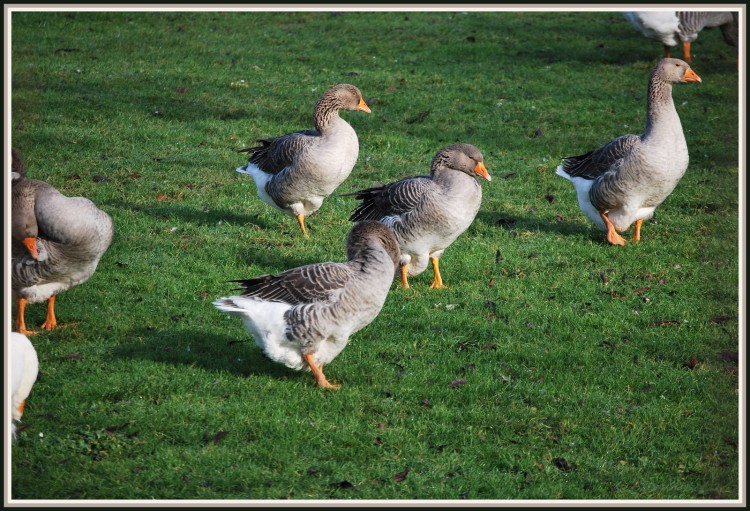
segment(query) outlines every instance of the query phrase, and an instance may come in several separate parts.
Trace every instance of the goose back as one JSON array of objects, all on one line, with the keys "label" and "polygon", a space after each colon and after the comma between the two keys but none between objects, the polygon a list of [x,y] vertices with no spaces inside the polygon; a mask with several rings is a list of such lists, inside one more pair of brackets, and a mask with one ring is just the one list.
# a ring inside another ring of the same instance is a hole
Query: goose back
[{"label": "goose back", "polygon": [[[67,197],[46,182],[24,178],[14,181],[12,193],[12,277],[14,294],[28,299],[32,303],[43,301],[59,292],[86,281],[94,272],[100,259],[112,242],[115,227],[110,216],[95,206],[91,200],[83,197]],[[27,237],[37,237],[38,258],[34,259],[19,241]]]}]

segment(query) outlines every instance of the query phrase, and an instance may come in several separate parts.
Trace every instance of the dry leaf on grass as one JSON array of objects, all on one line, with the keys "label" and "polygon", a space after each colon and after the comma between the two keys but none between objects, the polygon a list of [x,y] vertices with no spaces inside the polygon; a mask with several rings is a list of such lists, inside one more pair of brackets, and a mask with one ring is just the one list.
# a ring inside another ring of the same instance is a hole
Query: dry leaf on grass
[{"label": "dry leaf on grass", "polygon": [[410,470],[407,466],[403,471],[398,473],[394,475],[394,480],[397,482],[401,482],[405,480]]}]

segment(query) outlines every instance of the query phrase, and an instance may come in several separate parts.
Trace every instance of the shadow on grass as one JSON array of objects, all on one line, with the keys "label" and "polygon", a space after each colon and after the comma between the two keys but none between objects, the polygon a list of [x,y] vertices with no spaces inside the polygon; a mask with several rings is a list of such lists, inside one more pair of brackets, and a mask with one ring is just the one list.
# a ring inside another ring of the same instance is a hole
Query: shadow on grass
[{"label": "shadow on grass", "polygon": [[265,230],[271,227],[256,214],[241,214],[230,208],[217,208],[204,211],[199,208],[177,204],[173,202],[151,206],[139,206],[129,202],[121,201],[110,201],[109,203],[112,207],[145,214],[151,217],[164,220],[177,219],[199,226],[216,225],[220,222],[241,225],[251,225]]},{"label": "shadow on grass", "polygon": [[593,240],[596,240],[596,229],[569,218],[558,221],[555,219],[547,219],[539,217],[529,216],[507,215],[500,213],[480,211],[477,215],[476,220],[490,226],[500,229],[504,229],[511,233],[515,231],[528,230],[570,236],[576,236],[589,237]]},{"label": "shadow on grass", "polygon": [[198,367],[209,371],[228,372],[239,377],[266,376],[281,380],[300,378],[300,373],[268,359],[256,345],[250,335],[237,338],[227,334],[195,330],[188,330],[145,328],[134,328],[125,337],[133,341],[121,343],[113,351],[113,358],[147,360],[179,366]]}]

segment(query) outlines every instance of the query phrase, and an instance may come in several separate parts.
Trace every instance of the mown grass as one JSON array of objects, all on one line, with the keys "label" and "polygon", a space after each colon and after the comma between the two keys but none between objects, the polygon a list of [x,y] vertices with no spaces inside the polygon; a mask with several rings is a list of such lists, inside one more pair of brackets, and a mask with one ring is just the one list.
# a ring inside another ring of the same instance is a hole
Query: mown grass
[{"label": "mown grass", "polygon": [[[739,372],[738,87],[736,55],[716,30],[703,32],[694,46],[694,68],[704,83],[674,86],[674,95],[692,159],[686,176],[644,229],[642,242],[614,248],[583,219],[570,183],[553,173],[562,156],[584,152],[617,135],[643,128],[647,77],[662,48],[636,33],[618,13],[512,12],[44,12],[12,13],[12,142],[26,158],[29,176],[46,180],[68,195],[86,195],[114,217],[117,236],[92,279],[58,297],[59,329],[32,337],[40,357],[40,377],[30,396],[11,462],[13,499],[390,499],[686,499],[737,499],[739,495]],[[311,108],[320,93],[337,81],[356,84],[374,113],[344,113],[360,137],[360,159],[340,193],[428,171],[430,157],[447,143],[468,142],[482,149],[493,181],[483,184],[483,205],[473,225],[440,259],[447,290],[429,290],[430,272],[411,279],[411,290],[394,285],[379,318],[360,332],[326,372],[344,386],[339,392],[320,391],[309,374],[293,372],[264,359],[241,324],[216,311],[211,302],[235,289],[229,281],[325,260],[342,261],[352,197],[330,197],[308,223],[311,239],[302,238],[294,221],[259,201],[252,181],[234,172],[244,159],[234,151],[264,136],[310,127]],[[44,306],[27,309],[27,324],[41,325]]]}]

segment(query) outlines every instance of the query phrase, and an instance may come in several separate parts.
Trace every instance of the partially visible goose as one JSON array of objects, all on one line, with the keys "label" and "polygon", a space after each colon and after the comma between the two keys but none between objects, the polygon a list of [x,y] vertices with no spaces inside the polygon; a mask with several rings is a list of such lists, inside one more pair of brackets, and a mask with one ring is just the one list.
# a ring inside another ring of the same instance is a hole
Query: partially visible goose
[{"label": "partially visible goose", "polygon": [[370,221],[356,224],[347,237],[347,263],[329,262],[317,263],[291,269],[276,275],[267,275],[245,280],[238,280],[244,290],[241,294],[218,299],[213,302],[218,309],[232,316],[239,317],[265,355],[272,360],[295,370],[310,370],[315,378],[317,385],[324,388],[337,389],[340,385],[329,383],[323,372],[323,366],[329,363],[343,350],[352,335],[373,321],[381,310],[394,277],[399,258],[398,244],[393,232],[378,222]]},{"label": "partially visible goose", "polygon": [[683,58],[687,63],[691,63],[691,43],[697,39],[699,32],[706,28],[719,27],[726,43],[736,48],[738,44],[738,12],[676,11],[640,11],[638,12],[623,12],[624,16],[631,24],[635,28],[645,36],[661,42],[664,48],[665,57],[671,58],[671,48],[681,42],[683,49]]},{"label": "partially visible goose", "polygon": [[16,429],[15,421],[20,421],[24,411],[25,403],[37,378],[39,365],[37,352],[27,336],[17,332],[11,332],[11,342],[10,346],[11,356],[10,374],[11,386],[11,405],[12,409],[11,420],[11,427],[13,436],[15,439]]},{"label": "partially visible goose", "polygon": [[472,223],[481,205],[482,191],[476,177],[492,180],[485,166],[483,155],[475,146],[468,144],[452,144],[441,149],[432,159],[430,175],[409,177],[389,184],[374,187],[343,195],[355,197],[362,202],[351,214],[350,221],[378,220],[392,229],[396,234],[401,250],[400,272],[402,286],[409,289],[408,276],[418,275],[426,269],[428,261],[432,261],[434,278],[431,288],[445,288],[439,269],[439,260],[445,249],[453,243]]},{"label": "partially visible goose", "polygon": [[319,98],[313,112],[314,130],[306,130],[261,140],[261,146],[239,150],[250,154],[249,163],[236,169],[239,173],[248,174],[253,178],[260,198],[273,207],[296,218],[305,237],[309,237],[303,219],[320,208],[324,199],[332,193],[350,174],[358,158],[359,145],[357,135],[351,126],[338,115],[340,110],[371,112],[358,88],[349,84],[338,84],[327,91]]},{"label": "partially visible goose", "polygon": [[672,83],[701,82],[700,77],[682,60],[669,58],[658,61],[649,78],[645,131],[639,135],[631,134],[623,135],[594,150],[582,155],[564,158],[562,164],[557,167],[556,173],[572,182],[576,188],[580,210],[601,230],[606,231],[608,241],[613,244],[624,245],[625,241],[618,233],[626,230],[635,222],[634,240],[639,240],[643,221],[652,217],[655,209],[674,189],[686,171],[689,159],[687,146],[680,121],[672,97]]},{"label": "partially visible goose", "polygon": [[691,43],[697,39],[699,32],[706,28],[710,28],[719,27],[726,43],[737,48],[738,46],[738,12],[707,12],[681,11],[677,13],[680,20],[679,34],[683,47],[683,58],[689,65],[691,62]]},{"label": "partially visible goose", "polygon": [[637,30],[646,37],[656,40],[662,43],[664,49],[665,57],[671,57],[671,48],[678,44],[678,30],[680,22],[676,11],[640,11],[638,12],[622,12],[625,19]]},{"label": "partially visible goose", "polygon": [[42,328],[46,330],[52,330],[57,324],[54,307],[56,297],[59,293],[84,282],[94,273],[100,259],[110,245],[114,234],[113,222],[109,215],[95,206],[89,199],[81,197],[67,197],[46,182],[27,178],[24,164],[19,154],[12,150],[12,291],[17,303],[16,331],[26,335],[37,333],[26,328],[24,315],[27,304],[47,301],[47,316]]}]

